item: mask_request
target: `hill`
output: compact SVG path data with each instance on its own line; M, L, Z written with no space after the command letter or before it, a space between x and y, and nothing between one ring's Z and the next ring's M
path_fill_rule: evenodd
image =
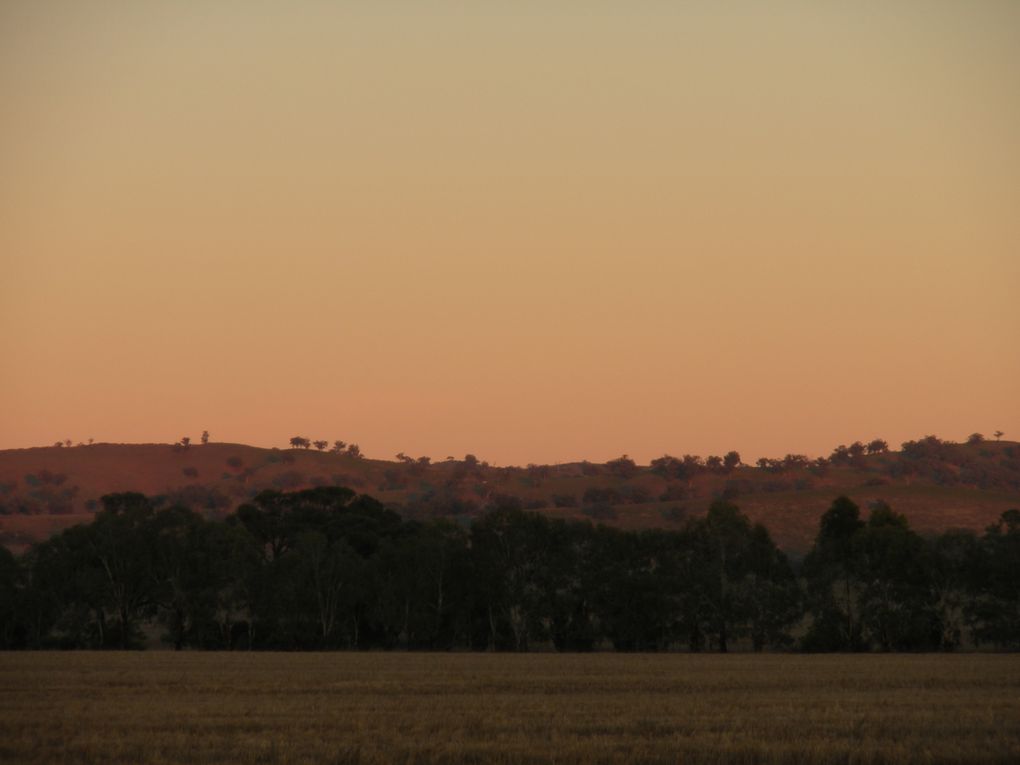
M733 500L752 520L765 523L780 546L794 554L805 552L814 538L819 517L837 495L846 494L864 508L883 501L906 515L914 528L923 533L955 528L983 529L1007 509L1020 507L1020 443L1003 441L954 444L931 437L905 443L901 451L887 451L882 443L837 448L829 458L813 460L795 454L753 466L727 464L722 458L668 457L640 467L625 457L602 464L588 463L494 467L470 457L432 464L423 459L378 460L312 449L268 449L225 443L184 446L164 444L102 444L0 450L0 543L19 551L59 529L89 520L104 493L136 491L187 505L211 515L224 515L261 491L341 484L372 495L409 518L450 517L465 522L495 507L516 506L561 518L583 518L631 529L679 527L687 517L703 513L715 498Z

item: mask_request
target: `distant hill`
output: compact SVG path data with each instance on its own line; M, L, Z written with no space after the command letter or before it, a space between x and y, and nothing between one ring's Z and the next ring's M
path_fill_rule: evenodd
M89 520L103 494L131 490L185 504L212 515L223 515L264 489L289 490L324 485L344 485L377 498L410 518L451 517L465 523L495 507L518 506L561 518L582 518L630 529L679 527L688 516L703 513L715 498L734 501L752 520L765 523L780 546L795 555L808 549L817 531L818 518L836 496L845 493L864 508L881 501L906 515L914 528L923 533L955 528L983 529L1007 509L1020 507L1020 443L1003 441L955 444L929 437L904 444L901 452L860 445L837 448L829 459L811 460L795 455L750 466L725 467L720 458L662 458L642 467L624 458L601 464L581 463L519 467L493 467L472 458L428 464L418 460L384 461L309 449L265 449L238 444L214 443L187 446L161 444L99 444L0 451L0 543L18 551L64 527Z

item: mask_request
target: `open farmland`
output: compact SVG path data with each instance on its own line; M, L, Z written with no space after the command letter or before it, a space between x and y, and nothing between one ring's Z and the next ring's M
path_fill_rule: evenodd
M26 763L511 763L900 763L1020 762L1020 656L987 654L870 656L740 655L612 655L376 654L0 653L0 761Z

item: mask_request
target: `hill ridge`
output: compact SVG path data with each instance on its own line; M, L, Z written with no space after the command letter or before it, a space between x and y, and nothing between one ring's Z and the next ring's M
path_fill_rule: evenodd
M1020 507L1020 444L1013 441L947 442L928 436L891 451L858 443L837 447L829 458L810 459L802 455L760 460L753 466L728 464L723 457L665 456L640 466L625 456L603 463L580 461L547 465L494 466L471 457L437 462L400 455L398 460L382 460L312 448L268 448L221 442L188 445L99 443L0 450L0 543L17 550L62 528L90 519L104 493L137 491L219 516L263 491L343 485L377 498L409 518L449 517L465 523L496 507L520 507L563 518L584 518L625 528L677 527L688 517L702 513L715 498L736 502L752 520L766 522L783 549L802 553L814 537L818 518L834 497L845 493L863 506L884 501L903 513L920 532L937 532L953 527L981 530L1009 508Z

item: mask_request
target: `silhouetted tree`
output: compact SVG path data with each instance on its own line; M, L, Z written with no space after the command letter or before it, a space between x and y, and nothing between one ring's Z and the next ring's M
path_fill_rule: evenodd
M1020 647L1020 510L1012 509L1003 513L997 523L988 527L981 541L980 563L972 583L972 598L969 610L976 640L1013 650Z
M629 479L633 477L637 474L637 468L636 463L625 454L620 457L609 461L605 464L612 474L623 479Z
M905 517L881 502L872 512L866 526L858 532L857 554L859 558L857 569L861 585L860 600L860 620L865 640L873 641L883 650L913 650L936 647L940 644L939 623L932 599L923 540L909 528Z
M325 450L328 445L328 441L324 440L317 440L313 442L313 444L317 450L321 451Z
M868 454L876 454L888 452L888 443L882 439L874 439L867 444L866 449Z
M201 444L204 445L208 444L209 442L210 435L208 430L203 430L201 437Z
M729 451L723 458L723 466L726 471L730 472L741 465L741 457L739 453L735 451Z
M310 440L306 438L298 436L290 438L289 442L292 448L301 448L306 449L310 448L311 444Z
M804 572L808 579L809 598L814 620L805 642L808 647L824 650L858 650L862 645L859 607L860 595L860 574L859 533L863 528L858 506L845 496L838 497L821 519L819 530L813 548L804 561Z

